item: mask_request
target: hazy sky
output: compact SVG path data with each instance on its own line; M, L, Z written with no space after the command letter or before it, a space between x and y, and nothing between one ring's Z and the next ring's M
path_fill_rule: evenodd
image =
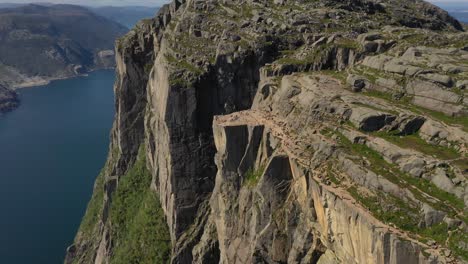
M92 6L99 5L105 5L124 6L132 5L155 6L159 6L171 1L167 0L0 0L0 3L40 3L40 2L69 4L84 5Z
M41 2L64 3L72 4L85 5L120 5L118 6L127 5L136 5L155 6L159 6L165 3L170 2L169 0L0 0L0 3L20 3ZM466 4L468 0L430 0L428 1L437 4L458 3L462 3Z

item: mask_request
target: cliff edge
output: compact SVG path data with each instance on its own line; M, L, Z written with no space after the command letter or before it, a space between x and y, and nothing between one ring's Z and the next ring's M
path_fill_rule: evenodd
M466 221L468 156L468 105L466 89L468 85L468 37L459 22L440 9L423 1L323 0L319 1L281 0L267 1L177 0L162 8L154 19L143 21L117 43L116 112L108 161L96 182L94 193L74 243L67 251L66 263L446 263L468 262L468 242Z

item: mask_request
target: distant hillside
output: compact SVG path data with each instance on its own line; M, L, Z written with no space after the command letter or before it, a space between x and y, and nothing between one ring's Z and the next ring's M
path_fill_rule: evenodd
M51 79L69 77L98 68L112 67L114 65L113 50L115 39L125 33L127 29L118 23L97 15L86 8L70 5L54 5L50 6L32 5L20 6L22 7L0 9L0 68L1 84L9 87L13 87L31 84Z
M460 21L466 23L468 23L468 10L466 11L460 11L462 12L455 11L449 12L450 14L451 15Z
M117 22L129 28L133 28L138 21L145 18L153 18L159 8L155 7L131 6L120 7L110 6L103 7L93 8L92 10L98 14L109 19Z
M6 3L0 3L0 8L12 8L21 6L25 5L23 4L7 3Z

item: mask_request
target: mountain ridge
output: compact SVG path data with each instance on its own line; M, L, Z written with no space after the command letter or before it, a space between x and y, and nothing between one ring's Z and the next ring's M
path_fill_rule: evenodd
M98 16L86 8L72 5L56 5L46 6L31 4L18 7L0 9L0 62L1 85L9 89L47 84L50 80L67 78L80 75L96 69L111 68L115 66L113 46L115 39L128 31L124 27L103 17ZM4 107L10 111L13 107ZM17 99L14 103L10 106L17 105Z

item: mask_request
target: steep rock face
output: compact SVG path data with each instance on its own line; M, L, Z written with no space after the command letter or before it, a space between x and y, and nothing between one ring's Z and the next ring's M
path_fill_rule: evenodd
M376 221L362 209L355 206L347 195L329 186L321 184L317 177L321 175L306 168L310 166L318 167L325 159L316 159L313 164L309 164L305 167L283 150L280 143L281 139L275 137L270 128L252 124L250 119L244 125L242 120L226 121L219 119L214 123L215 140L218 151L217 162L219 169L211 202L217 229L221 255L220 263L256 263L264 261L268 263L317 263L328 250L327 257L334 259L325 263L426 263L419 245L415 242L400 240L390 227L383 225ZM252 174L258 173L258 182L253 182ZM254 168L255 171L248 172L246 168Z
M171 263L431 263L456 262L466 254L466 225L463 221L466 200L466 100L464 86L467 70L464 64L466 34L459 31L461 25L444 12L422 1L341 1L195 1L175 1L161 9L155 19L143 22L117 45L118 78L115 86L117 114L112 133L111 151L102 186L95 185L105 193L96 199L102 206L96 215L92 234L80 231L67 256L67 262L88 263L113 263L114 249L123 243L115 233L115 220L107 214L114 207L112 199L135 162L139 148L145 145L147 166L152 176L150 188L157 193L166 217L172 244ZM134 262L152 261L135 257ZM416 9L423 10L418 16L413 15ZM451 49L438 45L451 45Z

